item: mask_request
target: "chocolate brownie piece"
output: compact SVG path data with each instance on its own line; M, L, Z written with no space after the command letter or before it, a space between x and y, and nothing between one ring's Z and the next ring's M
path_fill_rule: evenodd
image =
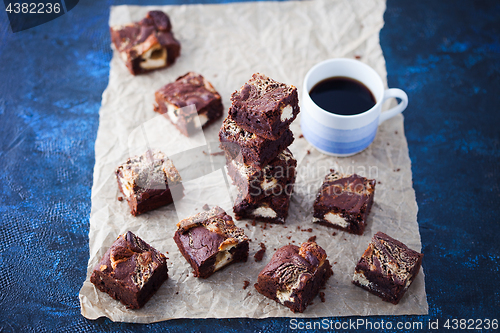
M175 39L171 29L172 28L169 17L164 13L160 11L150 11L144 19L135 23L110 27L111 38L114 45L130 72L134 75L144 73L171 65L180 54L180 43Z
M142 155L129 158L126 162L118 167L115 172L119 188L124 197L128 202L132 215L136 216L143 213L169 204L173 202L173 194L177 197L182 197L183 189L180 175L170 159L168 159L161 151L148 151Z
M235 121L228 116L224 121L219 132L219 139L221 143L221 148L225 151L227 159L236 159L245 164L253 166L257 168L262 168L278 156L278 154L288 147L294 140L293 133L287 128L277 140L270 140L247 131L237 125Z
M366 225L366 219L371 209L373 202L376 181L372 179L368 179L355 174L351 175L343 175L333 170L326 176L317 196L314 205L313 222L346 231L353 234L362 235Z
M173 82L166 85L160 89L155 94L155 111L165 115L179 130L184 136L189 136L208 126L222 116L223 108L221 97L212 85L202 75L192 72L190 72L178 78Z
M167 265L165 256L149 245L131 232L129 231L118 237L96 266L91 276L90 280L100 291L108 293L113 298L122 302L127 308L136 309L143 307L146 302L152 297L162 284L168 277Z
M264 197L257 202L251 203L245 200L242 193L238 193L236 203L233 207L233 211L237 220L246 219L252 219L258 221L283 224L288 216L288 210L295 180L295 179L282 189L280 193L274 194Z
M237 227L230 216L222 208L215 206L211 210L202 212L180 221L177 225L177 229L174 236L174 240L182 254L190 264L194 270L194 275L203 278L207 278L220 269L230 264L238 262L246 262L248 257L249 247L249 240L245 235L243 229Z
M398 304L401 299L414 280L420 270L423 254L408 248L406 245L381 232L377 232L373 237L369 245L356 266L352 282L356 285L380 297L385 301Z
M269 262L258 276L258 282L254 285L258 292L271 299L289 308L294 312L298 312L302 313L322 288L333 273L331 266L327 258L326 251L314 242L305 242L300 247L293 245L288 245L278 249Z
M298 101L298 96L296 87L278 82L262 74L256 73L252 77L239 91L235 91L231 97L232 105L229 110L229 114L236 123L245 130L271 140L277 140L289 127L300 111Z
M297 163L289 149L285 149L273 160L262 169L233 160L227 162L228 173L237 187L239 192L248 203L256 203L265 197L273 194L277 195L281 193L286 189L288 184L293 184L296 174L296 167Z

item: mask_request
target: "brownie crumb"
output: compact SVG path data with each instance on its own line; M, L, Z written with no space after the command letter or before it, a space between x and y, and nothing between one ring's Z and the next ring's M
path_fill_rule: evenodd
M312 232L313 230L314 229L311 228L307 229L307 232Z
M322 303L323 302L324 304L325 300L325 293L324 292L320 292L319 295Z
M295 240L292 240L292 243L295 243Z
M220 151L222 152L217 152L209 154L212 156L219 156L224 155L224 152Z
M301 134L300 133L299 138L304 138L303 134Z
M379 184L382 184L381 181L376 182Z
M207 211L211 209L210 208L208 204L205 204L205 206L204 204L202 208Z
M248 224L246 222L245 227L248 228L249 228Z
M175 293L176 295L180 293L178 292Z
M123 201L123 197L121 196L120 195L117 199L119 200L117 201Z
M361 56L359 55L355 55L355 59L361 59Z
M286 238L290 240L291 238L291 236L287 236Z
M395 170L397 171L395 172L398 172L402 169L399 168Z
M246 280L245 279L243 288L244 290L249 286L250 282Z
M209 155L203 150L202 153L205 155Z
M310 150L307 150L307 154L309 155L311 153Z
M282 227L286 229L287 227L288 226L284 226Z
M297 229L300 230L302 228L299 226L297 226Z
M391 143L387 142L387 146L391 145L389 144Z
M395 131L396 136L398 133L398 131Z
M261 249L256 252L254 256L255 261L258 262L262 261L264 255L266 250L266 246L261 241L260 245Z
M338 233L334 232L333 231L332 236L336 236L337 234Z
M335 264L337 264L336 260L334 263Z
M256 226L256 222L254 219L252 222L252 226Z
M313 236L309 238L308 241L309 242L315 242L317 237L315 236Z
M249 292L248 292L247 297L253 295Z

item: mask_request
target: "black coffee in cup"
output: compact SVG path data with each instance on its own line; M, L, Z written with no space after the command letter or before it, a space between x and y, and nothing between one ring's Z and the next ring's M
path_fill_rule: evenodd
M351 78L338 76L339 77L331 77L323 80L314 85L309 94L314 103L328 112L340 115L354 115L362 113L372 108L377 103L372 93L363 83Z

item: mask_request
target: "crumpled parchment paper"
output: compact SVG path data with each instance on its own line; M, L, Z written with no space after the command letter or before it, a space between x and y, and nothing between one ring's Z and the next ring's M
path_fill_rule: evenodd
M222 119L194 138L185 138L164 118L153 112L154 91L189 71L195 71L205 76L221 94L226 111L230 104L229 96L256 72L261 72L279 81L298 86L300 99L303 78L310 67L323 60L338 57L358 58L372 67L386 80L385 62L379 43L379 32L383 25L384 0L325 0L301 2L263 2L214 5L190 5L155 7L121 6L111 8L110 25L121 24L141 20L150 9L162 9L170 15L175 36L182 44L181 56L172 67L145 75L135 77L130 74L116 52L111 61L109 84L103 95L99 128L95 145L96 156L90 220L88 274L79 295L82 315L91 320L105 315L114 321L148 323L176 318L281 317L321 317L328 316L428 314L423 269L398 306L385 302L351 283L354 268L374 233L383 231L419 251L421 246L417 220L417 207L412 182L411 167L401 114L382 124L372 145L360 154L347 158L328 157L318 152L301 137L299 118L291 125L296 141L289 147L298 161L298 176L286 225L251 225L251 221L235 221L252 240L248 262L232 265L204 280L193 277L191 267L181 255L173 240L175 225L180 219L200 211L204 204L219 205L232 215L232 203L223 169L223 157L210 155L218 144L218 133ZM93 268L118 235L130 230L168 256L169 279L141 310L127 310L122 304L96 289L88 280ZM335 272L326 285L324 303L317 297L303 314L297 314L257 293L253 286L261 269L265 266L276 249L289 243L299 244L316 235L316 242L325 249ZM130 156L143 153L147 148L159 148L172 157L184 180L186 195L182 201L138 217L131 216L126 202L116 200L120 194L112 171ZM317 191L326 173L333 167L344 172L351 172L377 179L374 205L363 237L312 224L312 205ZM268 247L263 261L255 262L253 257L261 241ZM245 291L244 280L251 282Z

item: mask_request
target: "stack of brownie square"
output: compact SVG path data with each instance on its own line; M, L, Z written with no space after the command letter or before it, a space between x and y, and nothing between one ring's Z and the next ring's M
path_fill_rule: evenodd
M278 223L284 223L288 215L288 209L296 174L295 170L297 162L287 147L295 140L289 126L299 113L298 96L296 87L277 82L267 76L257 73L238 90L231 95L232 104L220 130L219 135L221 147L225 152L228 172L238 190L237 199L233 208L237 220L247 218L265 222Z

